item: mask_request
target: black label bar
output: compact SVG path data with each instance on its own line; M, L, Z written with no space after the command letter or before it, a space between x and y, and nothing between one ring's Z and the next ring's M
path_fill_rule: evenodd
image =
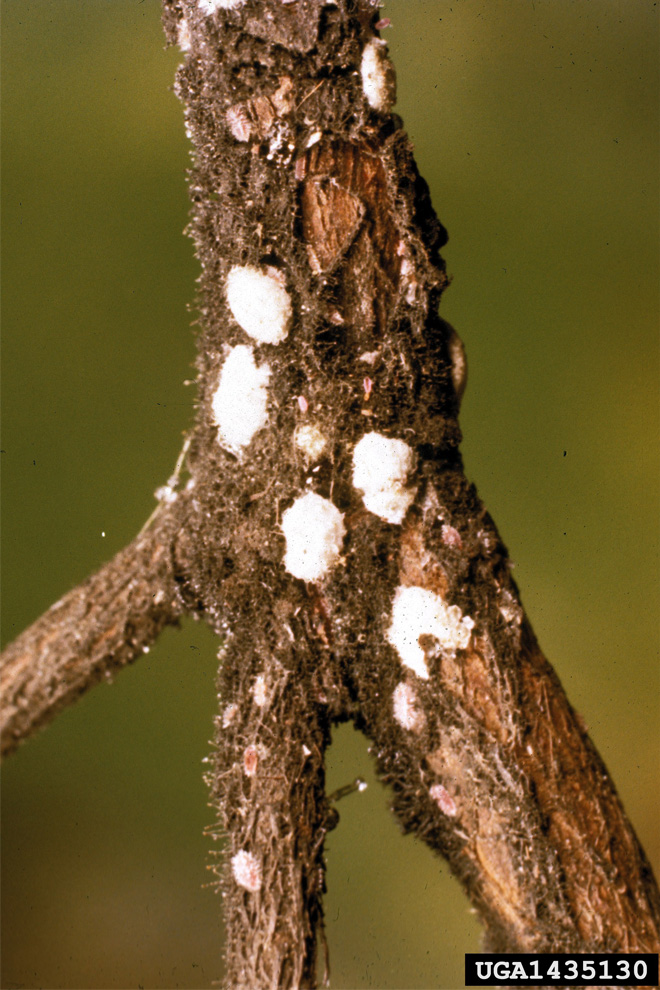
M564 954L508 954L470 953L465 956L465 986L511 986L530 987L539 986L658 987L658 954L624 953Z

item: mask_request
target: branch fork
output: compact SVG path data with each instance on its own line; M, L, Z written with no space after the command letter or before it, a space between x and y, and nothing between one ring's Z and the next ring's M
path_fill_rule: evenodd
M233 987L314 987L325 884L323 842L332 817L325 792L324 757L333 724L350 719L373 740L381 778L391 786L399 821L446 858L482 916L490 948L511 951L658 951L660 904L655 881L602 762L541 651L522 608L505 547L461 466L458 411L466 364L457 334L436 312L448 280L440 251L446 240L393 105L394 73L376 28L377 8L370 0L163 0L166 37L186 54L176 81L193 147L191 232L201 264L197 421L187 441L185 465L191 480L180 490L174 485L146 529L95 576L67 595L10 646L3 656L3 750L7 752L93 684L140 656L166 625L193 611L227 640L217 681L222 703L207 780L219 815L209 833L227 836L227 855L217 868L227 921L227 983Z

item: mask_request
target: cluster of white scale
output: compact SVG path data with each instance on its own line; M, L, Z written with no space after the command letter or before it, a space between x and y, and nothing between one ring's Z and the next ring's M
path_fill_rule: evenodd
M254 436L268 423L268 385L271 373L270 366L255 355L255 345L277 345L286 339L292 325L293 309L284 278L278 270L235 265L226 280L226 299L233 317L254 344L239 344L230 350L223 364L212 404L220 445L243 457ZM424 651L418 639L423 635L434 637L441 649L449 651L467 648L474 623L456 605L448 605L439 594L421 587L400 586L395 592L387 638L397 651L402 663L424 680L429 676ZM299 496L283 514L281 524L286 543L283 565L292 576L311 583L323 581L340 561L346 533L343 514L329 499L309 490ZM418 491L407 482L416 465L415 451L402 440L371 431L365 434L354 447L352 458L354 487L360 492L366 509L391 525L401 525ZM312 420L299 428L293 440L311 464L321 458L328 442L319 424Z
M225 290L228 307L237 323L254 343L234 345L225 357L211 405L221 445L239 457L244 456L255 435L267 425L271 367L255 355L255 346L279 344L289 336L294 312L283 274L277 269L235 265L228 274ZM433 637L443 652L467 648L474 622L455 605L448 605L440 595L422 587L401 586L395 591L387 639L398 653L401 663L421 679L429 679L425 652L419 641L422 635ZM404 441L368 431L353 448L353 485L361 494L366 509L391 525L401 525L418 491L408 481L416 466L415 453ZM282 529L286 543L283 564L288 573L307 582L322 582L340 561L346 532L343 515L330 500L307 490L282 515ZM361 66L362 89L367 103L378 112L388 111L393 101L393 75L384 42L374 37L364 48ZM413 686L402 680L393 693L393 714L398 723L407 731L420 731L424 723ZM329 444L320 425L311 419L297 428L293 441L311 465L321 459ZM253 853L240 849L232 859L232 871L237 884L255 893L262 885L261 865ZM238 9L246 0L198 0L199 9L208 16L221 9ZM438 784L432 797L446 814L456 814L452 800ZM180 45L185 52L191 47L186 23L181 24Z

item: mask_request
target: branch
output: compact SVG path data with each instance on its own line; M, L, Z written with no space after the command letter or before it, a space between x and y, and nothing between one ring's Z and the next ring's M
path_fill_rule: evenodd
M326 887L322 845L331 818L325 794L324 754L330 740L328 720L310 692L315 672L304 670L305 653L283 637L268 656L252 641L241 646L241 662L241 678L229 688L227 675L235 678L236 668L225 659L221 681L222 696L232 698L216 721L217 751L207 781L220 813L218 824L207 831L216 839L228 834L229 842L216 866L223 902L226 927L226 979L231 987L307 987L316 985L318 935L323 923L322 895Z
M603 764L549 664L540 651L507 573L505 553L494 528L462 478L429 470L428 509L403 530L398 566L400 585L410 591L420 586L460 602L462 611L475 619L469 640L456 647L429 642L424 658L430 670L427 679L387 670L386 657L369 644L362 663L355 665L361 725L377 744L382 777L395 789L394 809L405 826L446 857L485 921L488 944L493 950L533 952L658 951L660 900L653 875ZM460 526L460 534L437 523L448 516ZM446 511L452 497L467 513ZM389 713L379 699L391 698Z
M0 717L3 756L13 751L19 743L99 681L112 678L116 672L147 651L165 625L176 623L182 612L174 580L170 548L175 521L171 513L161 510L152 525L94 575L63 597L3 651L0 661L1 708Z
M94 578L65 598L6 652L11 691L9 746L108 671L129 661L184 610L199 612L227 642L217 686L221 697L209 783L219 818L209 834L228 836L226 862L217 866L228 914L227 981L233 987L314 986L324 884L323 841L332 820L324 793L324 755L332 725L350 718L374 740L381 775L395 790L395 810L405 826L446 857L484 920L492 948L529 951L657 950L660 910L657 886L608 775L535 640L510 573L507 551L461 465L458 407L464 380L464 357L456 334L436 313L447 279L440 251L446 240L393 105L395 76L375 27L377 15L372 0L163 0L165 31L187 54L176 80L194 148L191 231L201 263L197 422L186 461L190 479L176 506Z

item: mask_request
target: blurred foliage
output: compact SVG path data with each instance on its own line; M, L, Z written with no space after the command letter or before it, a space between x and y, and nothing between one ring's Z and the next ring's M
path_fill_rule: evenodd
M382 11L399 81L399 106L450 241L445 253L454 280L441 309L466 342L471 372L462 417L466 466L512 551L523 596L541 643L588 723L656 869L660 860L658 832L658 211L658 6L637 0L391 0ZM178 52L164 51L157 0L2 0L3 127L4 549L3 637L5 642L132 538L152 509L154 491L170 474L193 411L193 395L182 383L191 373L196 263L185 237L187 150L180 107L170 89ZM200 775L217 703L213 684L218 644L204 627L191 623L165 634L157 646L110 689L100 686L9 760L3 771L3 987L209 987L221 974L220 899L204 888L210 843L201 832L212 819ZM332 747L329 790L362 773L372 786L340 802L341 823L328 839L327 925L334 987L461 987L464 952L479 947L479 927L441 861L396 828L361 736L344 726Z

